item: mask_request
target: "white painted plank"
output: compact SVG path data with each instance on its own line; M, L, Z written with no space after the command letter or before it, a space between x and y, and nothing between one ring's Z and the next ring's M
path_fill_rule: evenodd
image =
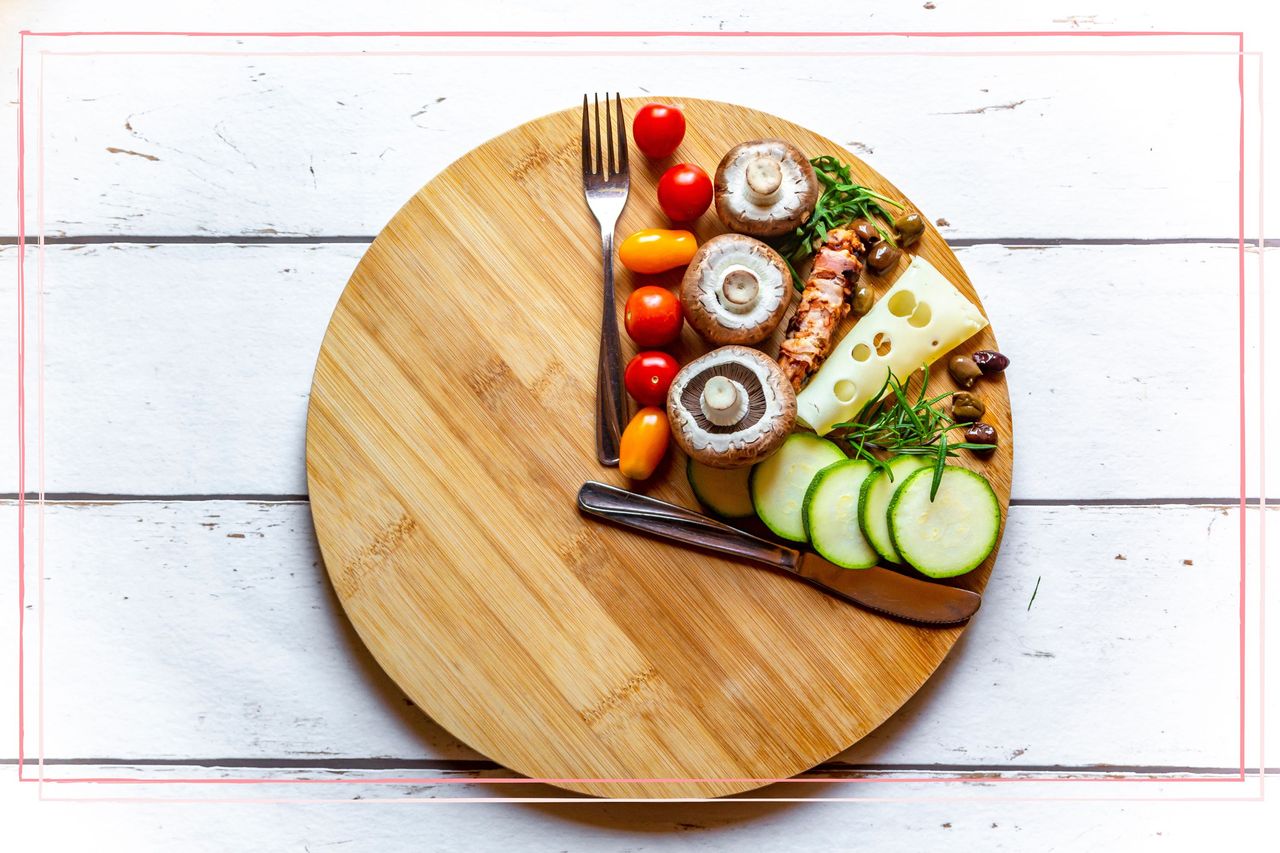
M330 791L286 789L284 795L317 799L286 807L268 802L201 804L48 801L65 796L124 798L137 795L133 786L99 786L93 791L64 792L66 786L44 786L42 802L36 802L34 784L19 791L8 826L31 831L41 849L321 851L334 847L343 851L549 850L554 851L733 851L763 849L785 853L818 850L868 849L890 853L937 849L964 851L1056 851L1201 850L1221 843L1224 825L1243 838L1263 838L1273 821L1274 808L1260 802L1069 802L1036 800L1032 783L1011 794L1005 787L994 792L1005 797L1029 797L1027 801L999 799L977 786L885 785L888 801L847 803L726 801L648 804L583 801L529 805L429 802L430 790L372 785L349 785L342 802L316 802ZM249 799L254 792L239 786L208 786L191 790L193 798ZM1128 796L1154 798L1187 796L1188 784L1176 785L1147 784ZM1232 783L1195 786L1221 798ZM838 786L820 786L811 796L840 796ZM488 786L482 796L502 795L498 786ZM1103 796L1124 797L1113 785Z
M825 107L831 96L827 90L818 91L814 97L802 98L803 92L784 92L782 82L765 81L762 91L753 92L750 100L754 102L757 98L781 105L782 112L793 114L799 104L814 103L810 110L817 113L815 119L823 129L827 129L839 139L846 136L868 144L880 153L867 153L869 158L879 157L882 168L893 168L892 174L901 181L934 216L950 216L956 224L956 235L992 233L983 229L993 225L1002 226L1010 221L999 216L1000 206L995 203L972 202L968 191L960 187L954 176L932 168L929 163L938 159L936 150L930 142L922 145L914 140L924 136L932 140L955 138L950 129L929 124L925 125L925 132L920 131L920 120L929 110L913 109L917 103L923 105L933 91L950 97L952 81L963 81L967 74L955 72L955 65L945 74L928 74L927 63L912 63L905 78L912 81L909 85L901 83L902 75L880 76L876 80L893 80L895 85L879 85L870 87L870 91L860 90L857 98L859 105L866 103L873 108L868 110L854 109L831 111ZM1021 147L1013 151L1013 161L1007 157L993 156L978 164L989 163L995 168L1003 159L1007 167L1010 162L1016 164L1008 168L1017 169L1016 162L1043 163L1073 164L1088 159L1105 161L1116 172L1111 176L1118 180L1110 184L1097 184L1106 191L1100 196L1090 200L1091 207L1101 203L1104 207L1090 208L1102 213L1109 199L1125 200L1131 204L1126 210L1126 216L1132 217L1134 210L1146 210L1154 221L1138 224L1133 236L1144 228L1162 228L1173 223L1164 221L1166 213L1176 210L1179 216L1178 225L1206 225L1199 217L1191 200L1197 194L1173 192L1165 175L1158 176L1157 180L1144 183L1136 179L1138 175L1128 170L1136 163L1151 162L1151 157L1140 157L1129 162L1111 155L1123 153L1126 146L1133 147L1133 141L1117 133L1094 133L1093 128L1125 127L1136 107L1139 111L1149 94L1146 75L1115 74L1091 58L1086 60L1070 60L1077 65L1058 76L1065 79L1096 80L1106 79L1115 83L1109 91L1122 91L1125 97L1099 97L1090 89L1085 112L1075 126L1068 125L1063 136L1044 136L1042 143ZM1046 30L1077 34L1094 30L1144 30L1157 29L1164 31L1180 29L1189 30L1204 29L1204 22L1196 19L1195 12L1171 10L1167 4L1156 13L1149 5L1131 0L1109 5L1106 14L1082 15L1071 11L1075 7L1062 3L1053 4L1055 8L1042 4L1032 5L1005 0L999 0L974 8L949 4L936 4L931 8L924 4L895 5L877 4L876 11L850 17L847 25L862 29L886 31L955 30L970 31L991 30L995 31ZM658 4L671 6L662 13L655 16L652 4L638 10L579 8L576 0L553 0L530 9L504 9L501 18L502 26L514 29L543 29L563 26L563 21L570 20L584 29L636 29L653 30L655 19L661 20L664 29L731 30L751 30L774 29L784 25L777 21L773 7L757 2L740 3L727 0L715 0L692 7L680 3ZM275 158L270 158L262 163L273 162L280 166L287 179L285 183L295 194L308 189L310 174L301 170L304 161L309 168L313 165L312 157L318 153L323 167L330 178L338 178L337 182L326 179L325 192L332 193L344 179L338 170L348 165L339 159L332 163L334 169L330 171L328 153L340 157L359 157L359 179L347 182L358 190L372 169L382 173L383 160L374 161L376 155L385 154L408 167L397 171L402 175L417 176L424 162L442 162L437 155L412 150L404 151L405 147L421 147L425 144L420 138L415 140L413 131L404 125L403 118L420 109L424 104L400 103L395 94L380 95L376 102L388 107L396 107L388 114L380 114L380 120L358 134L363 141L353 146L336 145L331 152L323 141L300 145L289 135L275 141L286 143ZM1071 40L1038 38L1032 39L939 40L935 39L917 40L911 46L929 50L948 49L1014 49L1047 50L1064 44L1075 50L1119 50L1132 45L1142 50L1160 49L1170 51L1185 47L1202 50L1218 45L1222 40L1204 39L1178 39L1163 37L1137 40L1111 39L1101 40L1076 38ZM251 170L247 163L236 161L234 152L224 146L211 129L219 122L218 109L229 105L243 108L240 112L258 113L267 102L259 98L260 92L252 87L229 90L220 85L210 91L184 93L177 101L203 102L192 129L204 129L207 144L193 147L187 151L189 162L199 162L196 157L234 168L238 166L247 173ZM103 20L101 7L96 4L81 2L63 3L53 7L30 0L15 0L0 11L4 20L13 22L10 31L22 26L40 30L74 30L119 28L119 17ZM119 115L111 115L97 129L117 132L122 125L122 116L132 113L147 112L156 108L173 116L174 102L155 102L148 100L148 96L163 90L155 89L156 81L189 79L193 82L201 82L200 74L190 67L182 57L173 57L160 73L152 73L146 85L139 79L128 80L129 69L119 68L110 76L116 81L127 80L129 90L142 99L132 98ZM131 221L145 218L159 225L167 223L173 227L180 228L177 221L185 218L193 222L205 217L204 227L209 228L219 215L210 216L187 208L180 199L153 197L154 204L134 210L112 206L110 199L98 199L93 207L97 212L98 218L116 233L124 233ZM32 38L28 42L31 61L28 76L28 101L27 124L33 147L37 118L34 102L37 79L36 57L40 49L104 46L113 49L120 49L132 44L140 44L152 49L189 50L214 44L207 41L193 42L188 39L153 39L128 41L120 38L93 40L78 39L40 40ZM1214 7L1212 30L1245 29L1249 31L1248 46L1253 49L1265 48L1270 44L1272 28L1261 27L1267 7L1239 0L1229 0ZM316 8L308 3L303 14L293 11L294 2L275 3L268 11L253 5L251 18L261 30L290 29L303 20L316 29L344 29L337 20L343 16L337 9ZM152 0L129 0L125 7L141 10L134 13L131 19L152 22L152 26L164 29L167 22L170 29L217 29L225 26L227 18L217 17L213 20L200 10L184 8L176 9ZM249 233L262 228L278 228L283 223L269 224L282 217L263 216L272 204L280 203L300 214L299 220L315 218L313 214L298 210L306 202L273 201L263 203L255 178L246 182L242 179L237 185L250 193L238 200L247 202L242 208L256 208L258 214L254 222L240 221L240 217L232 214L230 227L233 233ZM374 2L372 10L362 5L359 21L346 21L347 29L375 30L414 29L422 26L422 21L405 19L402 10L392 4L388 7L378 8L380 4ZM433 10L432 24L442 30L472 30L494 26L494 18L485 13L481 4L480 9L470 5ZM385 69L376 69L377 62L356 60L355 71L344 66L339 74L344 78L335 91L367 95L371 89L386 83ZM357 215L345 217L348 222L354 219L379 225L407 192L403 187L403 176L401 180L389 182L393 192L391 196L374 198L352 208ZM965 87L961 82L964 104L958 107L955 98L944 107L944 111L960 111L1015 102L1019 97L982 104L968 103L967 98L975 94L987 95L1011 93L1020 95L1024 87L1015 83L1011 86L989 86L984 81L975 86ZM530 117L529 107L531 103L528 99L504 98L501 106L487 110L495 115L495 121L484 126L484 130L491 131L508 127ZM1229 85L1226 89L1217 88L1209 98L1191 97L1191 101L1197 103L1197 110L1177 110L1178 114L1189 119L1204 118L1203 127L1193 127L1197 138L1207 126L1218 122L1208 120L1205 114L1205 104L1227 109L1234 98ZM88 78L73 78L69 87L61 92L59 96L70 99L76 128L88 129L83 110L99 101L97 94L82 94L81 90L87 82ZM469 120L464 116L441 127L433 127L430 144L437 148L440 142L446 147L464 145L475 126L468 128ZM831 29L831 22L824 10L793 9L788 11L785 27L789 29L819 31ZM1018 63L1043 64L1024 59L1015 61L1000 57L983 58L982 66L994 76L1010 80L1029 77ZM1180 72L1172 75L1157 71L1158 88L1170 96L1177 96L1171 81L1176 80L1182 86L1198 83L1197 76L1187 63L1194 63L1199 60L1182 58ZM296 87L290 94L305 99L311 97L320 98L321 107L332 109L336 106L336 98L332 103L320 92L312 93L312 79L329 83L332 76L323 71L315 72L313 61L303 86ZM182 173L182 179L195 181L195 195L216 208L227 209L230 200L215 194L209 194L207 185L199 182L189 173ZM112 178L112 172L118 165L105 155L105 143L93 148L100 162L109 168L101 174L113 187L120 188L126 184ZM65 228L77 233L88 233L81 228L91 223L82 216L63 213L61 223L50 222L54 227ZM799 63L794 61L788 70L802 81L801 88L814 86L813 77L822 77L832 65L825 61L818 71L810 69L808 73L794 73ZM987 130L997 130L1014 115L1014 110L1005 116L1001 110L989 111L978 116L994 116L994 120L979 122L976 126ZM17 64L17 40L13 39L0 46L0 57L5 68L15 68ZM509 93L512 79L521 79L520 69L513 73L500 65L498 72L482 75L488 79L503 79L505 92ZM1007 182L1013 189L1007 189L1004 182L999 182L980 195L988 199L993 191L995 195L1009 194L1026 188L1015 182ZM12 140L16 122L16 110L6 110L0 118L7 138ZM351 131L351 125L340 120L331 122L323 128L322 141L333 138L335 131ZM275 40L267 44L269 48L298 50L312 45L298 40ZM9 223L0 229L7 233L14 233L16 225L12 208L0 209L0 223ZM355 50L369 50L396 44L386 39L365 39L363 43L356 45ZM1175 206L1134 204L1149 196L1157 196L1162 192L1168 196ZM4 197L13 198L13 172L2 172L0 176L0 188L5 190ZM1045 121L1024 111L1015 121L1015 127L1022 128ZM878 145L859 138L859 134L848 134L843 131L852 126L860 130L872 130ZM1187 148L1197 163L1197 172L1201 175L1205 151ZM1150 133L1154 127L1167 126L1166 115L1157 115L1156 120L1144 126L1143 130ZM1054 236L1069 236L1080 233L1080 222L1067 222L1068 230ZM1047 225L1043 210L1030 207L1031 220ZM615 83L615 88L636 77L632 65ZM668 90L690 93L688 78L676 78L679 85ZM413 78L416 84L423 77L393 72L394 83L403 83L406 78ZM1050 88L1041 87L1032 97L1047 98L1058 81L1051 81ZM393 93L400 91L417 92L419 87L384 87ZM469 84L462 80L461 88L455 89L454 99L461 99ZM875 39L867 43L879 49L893 40ZM1015 199L1013 210L1026 210L1026 199ZM56 116L51 112L47 115L50 132L55 132ZM845 40L840 43L847 49L860 47L864 43ZM570 77L572 84L567 88L575 92L581 87L578 78ZM303 116L303 126L310 126L314 119L314 112ZM996 152L1006 145L1000 140L1009 135L1001 133L996 139ZM1076 185L1084 189L1088 182L1088 176L1080 175ZM664 79L660 68L650 75L650 80ZM288 125L268 126L263 129L268 134ZM1011 236L1006 227L998 227L995 232L1002 236ZM392 140L401 153L385 152ZM712 77L702 79L722 80L725 76L720 69ZM436 78L426 81L425 89L435 89ZM1067 118L1062 112L1055 109L1052 120ZM1225 167L1227 161L1233 159L1225 156L1214 160ZM312 108L314 103L304 104L294 100L294 106ZM941 179L941 193L934 193L934 185ZM55 93L51 86L48 93L51 105L54 101ZM855 116L858 122L852 125L843 116ZM246 5L243 0L234 0L229 6ZM350 206L350 198L342 197L341 204ZM1251 193L1247 201L1252 211L1254 200ZM111 107L115 104L109 100L103 101L103 107ZM1142 154L1141 145L1128 152ZM1155 67L1146 61L1149 57L1142 59L1148 70ZM975 218L970 212L982 213L986 218ZM99 134L94 132L86 135L98 141ZM1077 138L1081 132L1088 132L1088 137L1084 139ZM905 90L910 92L909 98L903 98L900 93ZM556 99L551 105L558 106L566 102ZM67 133L71 126L64 124L60 130ZM1166 186L1162 191L1155 184L1162 181ZM29 198L34 211L34 189ZM286 227L304 227L300 221ZM1036 175L1041 182L1047 180L1047 175ZM333 25L324 27L325 20L333 20ZM252 43L261 48L264 42L259 40ZM310 186L310 190L319 192L320 186ZM1220 215L1229 217L1232 207ZM1249 92L1257 91L1250 80ZM1113 110L1117 119L1114 123L1110 121ZM132 197L133 190L128 188L126 197ZM61 179L64 183L71 182L64 174ZM109 88L113 85L109 80L102 80ZM484 137L476 137L468 140L473 143ZM1078 206L1073 202L1066 206L1074 209ZM126 233L147 233L134 229ZM804 45L814 44L813 40L805 40ZM1141 93L1141 98L1130 97L1135 93ZM29 176L29 185L35 181L34 176ZM420 39L409 44L422 45ZM1132 192L1117 192L1125 187ZM725 87L721 85L716 87L721 93ZM1055 194L1061 188L1054 188L1050 194ZM857 68L860 72L864 66L861 62ZM1234 43L1230 43L1227 49L1234 49ZM1088 66L1080 66L1079 62L1087 62ZM141 198L149 198L145 190ZM1251 101L1250 123L1253 118ZM386 183L382 178L375 183ZM651 84L649 90L657 91ZM1033 136L1040 139L1033 129ZM1182 26L1177 23L1181 17ZM348 150L354 154L345 155ZM1195 231L1201 233L1199 226Z
M311 375L328 316L364 247L360 245L283 246L110 244L48 248L44 297L46 490L108 494L301 494L305 491L304 422ZM1235 250L1224 246L970 247L958 252L986 305L1002 346L1013 360L1009 375L1016 434L1014 497L1022 499L1225 497L1239 496L1238 315ZM28 430L29 488L35 488L38 384L35 259L28 261ZM1249 255L1249 333L1256 333L1256 255ZM1256 400L1257 335L1249 339L1249 395ZM0 443L12 446L14 422L0 423ZM13 280L0 281L0 299L11 299ZM15 247L0 247L0 263L15 258ZM1256 434L1256 411L1247 425Z
M44 750L52 758L331 760L344 758L449 759L479 758L409 706L370 659L346 624L317 559L307 505L205 502L50 505L46 508ZM1023 507L1012 510L996 570L980 615L931 683L882 729L839 759L849 764L1023 768L1106 765L1220 768L1238 766L1237 682L1238 510L1221 507ZM28 625L28 666L36 666L34 625ZM1256 545L1258 510L1249 510L1252 550ZM2 533L12 535L14 509L6 507ZM37 602L34 561L28 573L31 603ZM34 721L36 696L28 692L28 712Z
M804 40L636 39L541 41L348 40L178 41L127 39L34 43L27 94L43 104L43 173L45 226L51 234L373 234L423 182L470 148L518 123L572 105L585 80L630 94L661 93L729 100L784 115L863 153L954 237L1226 237L1237 232L1238 66L1233 55L1173 55L1181 48L1230 52L1234 39L1119 40L1085 46L1077 40L887 42L883 39ZM959 56L958 51L1144 51L1144 55ZM182 55L179 51L337 51L347 55ZM1098 80L1124 81L1125 98L1099 96ZM28 125L28 147L35 157L41 148L37 123ZM1184 173L1194 163L1195 192L1188 192ZM68 55L86 49L114 51L105 55Z

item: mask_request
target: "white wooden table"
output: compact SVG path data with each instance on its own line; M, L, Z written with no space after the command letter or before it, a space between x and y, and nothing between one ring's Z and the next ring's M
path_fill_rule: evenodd
M1260 311L1257 56L1239 57L1237 37L735 38L706 37L342 38L27 37L23 97L25 236L45 235L25 256L25 592L0 587L0 632L14 638L24 617L24 776L63 781L21 784L3 803L48 850L112 840L123 849L398 849L796 849L1145 849L1163 840L1179 849L1267 820L1261 793L1260 534L1280 532L1275 510L1262 508ZM935 677L883 728L811 774L845 781L775 785L751 796L799 801L660 804L447 802L492 797L563 798L553 787L485 783L507 774L412 708L364 650L343 616L320 565L305 494L303 428L311 370L329 314L353 266L388 216L441 167L481 141L599 87L732 100L798 121L845 144L906 190L957 248L1009 355L1017 447L1014 493L1002 551L980 615ZM26 0L3 19L7 68L19 61L13 30L197 30L826 30L833 24L821 9L790 19L722 1L696 11L581 10L565 0L535 14L451 9L424 23L372 4L362 19L295 3L235 18L236 3L184 16L141 2L133 20L84 3L47 11ZM1065 3L988 5L979 13L942 0L905 9L866 3L842 30L1241 30L1261 23L1230 3L1219 18L1175 9L1161 22L1138 11L1071 15ZM0 210L3 305L17 306L18 215L11 203ZM17 554L19 474L4 468L0 548ZM1240 69L1245 80L1244 296L1240 295ZM1241 509L1241 368L1244 364L1245 498ZM0 447L19 445L17 417L0 422ZM0 731L17 731L18 702L0 705ZM0 197L15 199L17 169L3 170ZM7 367L0 393L17 400L17 373ZM15 685L17 655L6 655L0 681ZM2 363L15 365L17 337L7 333ZM1265 49L1265 33L1251 30L1248 50ZM135 799L220 801L195 807ZM3 138L19 133L11 103Z

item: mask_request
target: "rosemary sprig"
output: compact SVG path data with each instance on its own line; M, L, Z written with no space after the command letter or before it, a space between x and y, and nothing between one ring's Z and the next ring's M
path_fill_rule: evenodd
M834 156L813 157L810 161L823 188L811 217L777 247L789 266L797 290L805 285L796 268L811 255L826 238L831 229L845 226L855 219L864 218L871 222L884 240L896 246L890 229L884 226L892 222L892 215L881 203L903 210L902 204L855 182L849 166Z
M914 402L908 397L904 386L890 370L880 390L852 421L837 424L833 427L848 441L854 458L864 459L883 469L892 480L892 472L876 452L901 455L934 456L930 501L935 499L947 458L958 455L958 450L986 450L994 448L993 444L948 441L947 434L961 426L938 407L939 403L951 396L954 391L928 397L929 367L924 365L920 390Z

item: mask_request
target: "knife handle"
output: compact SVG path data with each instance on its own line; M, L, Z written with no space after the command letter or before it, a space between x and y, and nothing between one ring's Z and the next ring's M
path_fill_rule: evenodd
M795 572L800 552L767 541L701 514L664 501L593 481L587 481L578 492L578 506L584 513L662 538Z

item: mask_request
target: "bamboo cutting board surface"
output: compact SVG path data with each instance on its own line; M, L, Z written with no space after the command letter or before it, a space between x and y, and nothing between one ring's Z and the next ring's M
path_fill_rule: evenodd
M574 495L587 478L628 486L617 471L595 462L593 422L601 265L596 227L585 205L580 184L580 111L573 109L534 120L472 150L425 186L394 216L361 260L337 305L318 358L307 418L307 462L312 511L328 574L351 621L380 664L416 704L457 737L515 772L581 792L611 797L710 797L735 793L797 774L849 747L899 708L934 671L964 629L916 627L871 614L783 576L651 540L579 517ZM651 163L632 146L631 195L617 234L667 224L656 203L655 181L672 162L691 161L713 172L722 154L739 141L764 136L789 138L810 156L831 153L852 164L860 182L905 201L893 185L831 141L777 117L719 102L677 98L688 119L688 134L673 159ZM1007 391L1003 377L983 380L978 388L1002 442L992 460L957 459L989 476L1007 514L1013 453ZM685 460L674 452L642 490L682 505L696 506L683 474ZM956 258L931 225L918 249L975 303L980 302ZM680 273L638 277L617 266L618 308L639 283L676 285ZM682 363L707 349L688 326L675 352ZM955 584L981 591L990 574L995 555ZM723 230L711 210L692 227L701 241ZM997 347L990 327L957 351ZM863 277L881 295L897 275ZM938 391L952 387L939 369ZM624 359L636 351L624 334ZM629 100L628 117L646 100ZM776 337L762 349L776 355Z

